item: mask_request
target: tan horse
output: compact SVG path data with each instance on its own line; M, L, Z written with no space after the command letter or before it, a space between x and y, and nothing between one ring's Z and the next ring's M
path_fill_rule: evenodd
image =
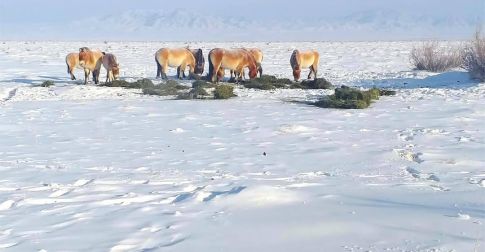
M258 48L248 48L250 49L246 49L254 58L256 62L259 74L260 78L261 77L263 73L262 64L263 56L263 52ZM236 78L238 78L238 77L234 71L232 69L230 72L230 77L232 78L234 74L235 79ZM239 78L240 78L244 78L245 72L244 74L244 69L241 74L243 75L241 76L239 76Z
M85 48L80 48L79 57L79 65L84 69L85 75L85 79L84 83L87 84L88 78L90 73L92 72L94 82L97 84L99 83L99 79L100 71L102 65L103 53L100 51L93 51L89 49L84 47Z
M249 70L249 75L250 79L254 79L257 75L258 71L256 60L254 58L247 50L243 49L236 49L230 50L218 48L211 50L208 57L209 61L209 73L208 77L210 78L212 82L218 82L224 74L224 70L227 69L235 71L235 73L242 75L243 69L247 67Z
M301 52L297 50L294 50L291 56L290 60L290 64L293 70L294 81L298 81L300 78L300 76L302 68L309 68L310 70L310 74L309 72L308 79L310 79L313 72L315 78L317 78L318 67L319 63L319 53L316 51L309 51Z
M74 69L76 68L80 68L79 63L79 53L70 53L66 56L65 60L67 67L67 71L69 75L70 73L71 79L72 80L76 80L76 78L74 74Z
M107 72L106 82L112 82L113 80L117 80L119 77L119 64L117 60L116 56L110 53L103 53L102 63Z
M205 65L205 60L203 54L202 49L189 49L189 47L186 48L192 53L194 57L196 62L194 72L195 74L199 75L203 74ZM185 72L186 71L180 72L180 67L178 67L177 70L177 75L178 77L181 73L184 78L186 77Z
M194 56L190 50L186 48L178 48L172 49L166 48L162 48L155 53L155 60L157 64L157 78L162 77L163 79L167 79L166 71L169 66L178 68L177 72L178 78L182 79L184 75L185 70L189 65L189 70L190 74L189 77L193 75L195 70L196 60Z

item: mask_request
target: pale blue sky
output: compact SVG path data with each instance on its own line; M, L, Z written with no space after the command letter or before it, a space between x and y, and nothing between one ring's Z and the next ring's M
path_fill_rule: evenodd
M358 11L377 10L398 10L409 13L415 13L436 16L444 16L448 15L459 16L466 15L485 16L485 0L312 0L296 1L302 4L295 4L295 1L273 0L247 0L241 1L219 0L190 0L178 1L156 0L87 0L79 1L57 0L0 0L0 21L10 23L51 22L61 22L85 15L94 16L101 16L134 9L156 9L171 10L179 8L183 8L213 15L231 16L231 15L262 19L279 17L283 18L288 16L303 18L311 16L317 18L321 17L326 18L332 16L344 16Z

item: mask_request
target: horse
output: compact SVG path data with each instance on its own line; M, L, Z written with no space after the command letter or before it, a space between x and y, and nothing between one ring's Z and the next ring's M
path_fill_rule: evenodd
M294 81L298 81L300 79L301 69L304 68L309 68L310 72L307 79L311 79L312 72L314 75L315 80L317 78L317 74L319 62L319 53L316 51L307 51L301 52L298 50L294 50L290 58L290 64L293 70Z
M70 74L71 78L71 80L76 80L76 78L74 74L74 69L76 68L80 68L79 63L79 53L70 53L66 56L65 60L67 67L67 73Z
M166 74L168 66L173 67L177 67L177 75L179 79L183 78L186 67L189 66L189 70L190 76L194 74L195 70L196 63L196 59L191 51L187 48L177 48L173 49L167 48L162 48L155 53L155 59L157 66L157 78L161 77L164 79L168 79Z
M107 72L106 83L110 82L119 78L119 65L117 59L115 55L110 53L104 53L103 51L103 54L102 63Z
M84 69L85 75L85 79L84 84L87 84L89 74L92 72L94 82L97 84L99 83L99 78L102 61L104 54L100 51L93 51L88 48L84 47L80 48L79 57L79 65Z
M254 58L256 61L256 62L258 69L259 77L261 77L263 73L262 64L263 57L263 53L260 49L256 48L248 48L250 49L246 49ZM230 77L232 78L234 73L234 77L237 78L236 74L232 69L230 72ZM242 71L242 76L240 76L240 78L244 78L244 71Z
M224 73L225 69L233 70L238 74L242 75L243 69L247 67L249 70L249 75L250 79L256 78L258 71L256 60L254 58L247 50L243 49L234 49L232 50L217 48L211 50L208 56L209 64L209 69L208 78L213 82L218 82L221 77Z
M202 75L204 71L205 61L203 54L202 49L190 49L187 47L188 50L192 53L194 57L196 62L195 66L194 73L198 75ZM177 70L177 76L179 76L181 72L184 78L186 77L185 72L185 71L180 72L180 67L178 67Z

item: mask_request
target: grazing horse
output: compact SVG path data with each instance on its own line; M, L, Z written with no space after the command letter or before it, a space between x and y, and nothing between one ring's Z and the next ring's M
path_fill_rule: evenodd
M246 49L254 58L258 67L259 77L261 77L263 73L262 64L263 56L263 52L258 48L248 48L250 49ZM234 77L237 78L236 74L232 69L230 72L231 79L233 76L234 73ZM240 78L244 78L244 71L242 71L242 76L240 76Z
M107 72L106 83L111 82L118 79L119 77L119 65L117 59L115 55L110 53L103 53L102 63Z
M235 49L231 50L216 48L211 50L208 56L209 62L209 72L208 76L212 82L218 82L220 78L224 75L224 70L227 69L235 71L235 73L242 75L243 69L247 67L249 70L249 75L250 79L254 79L257 75L258 71L256 60L254 58L247 50L243 49Z
M79 57L79 65L84 69L85 75L85 79L84 83L87 84L88 78L90 73L92 72L94 82L97 84L99 83L99 79L100 71L102 65L103 53L100 51L93 51L87 48L83 47L84 48L80 48Z
M166 48L162 48L155 53L155 60L157 64L157 78L162 77L163 79L167 79L166 71L168 67L177 67L177 75L179 79L183 78L186 67L189 66L190 77L194 74L195 70L196 60L194 56L190 50L186 48L178 48L172 49Z
M72 80L76 80L76 78L74 74L74 69L76 68L80 68L79 63L79 53L70 53L66 56L65 60L67 67L67 71L69 75L70 73L71 79Z
M188 50L192 53L194 57L196 62L194 72L195 74L199 75L203 74L204 71L205 61L203 54L202 49L190 49L187 47ZM177 70L177 76L179 76L180 74L180 67L178 67ZM185 79L186 76L184 71L183 70L182 75Z
M319 53L316 51L309 51L301 52L297 50L294 50L291 56L290 60L290 64L293 70L294 81L298 81L300 78L300 76L302 68L310 68L310 72L307 79L311 79L312 72L314 75L315 80L317 78L317 74L319 62Z

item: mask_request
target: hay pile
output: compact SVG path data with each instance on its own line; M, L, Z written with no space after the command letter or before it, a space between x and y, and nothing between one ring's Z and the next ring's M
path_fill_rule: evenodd
M326 108L354 109L363 109L367 108L371 105L374 100L378 100L380 96L387 95L394 95L396 91L382 90L374 88L364 91L353 88L344 86L335 89L335 94L329 96L313 104L319 107Z
M274 76L264 75L259 78L256 78L252 80L244 81L242 83L243 87L264 90L273 90L278 88L289 89L333 89L333 85L324 78L320 78L313 80L306 80L299 83L296 83L289 79L285 78L278 78Z

